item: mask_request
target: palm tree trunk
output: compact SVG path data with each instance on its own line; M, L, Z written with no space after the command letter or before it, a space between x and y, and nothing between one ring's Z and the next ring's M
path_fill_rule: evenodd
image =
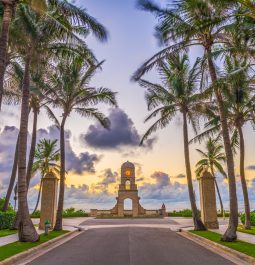
M18 159L18 151L19 135L18 135L16 143L14 158L12 169L12 171L9 184L7 191L6 198L5 196L5 200L2 210L4 212L8 211L7 210L9 205L10 199L13 189L16 178L17 173Z
M215 174L214 172L213 165L210 165L211 172L213 177L214 177L214 180L218 196L220 204L221 210L221 215L224 219L225 215L224 217L224 211L223 204L219 189L218 184L216 180Z
M41 178L40 185L38 195L36 204L34 210L32 214L34 214L36 211L38 207L40 199L42 187L42 180Z
M244 161L245 159L245 149L244 138L242 128L239 124L238 128L240 147L240 177L242 186L244 202L245 212L245 225L244 223L245 229L251 229L250 212L250 208L248 192L246 180L245 175Z
M66 118L67 118L65 114L63 114L63 118L61 123L60 132L60 161L61 165L60 172L60 188L59 193L58 206L56 218L56 222L54 228L55 231L59 231L62 230L62 215L64 202L65 182L65 132L64 130Z
M185 109L183 112L183 130L184 148L185 162L187 179L189 195L191 205L193 221L194 223L194 229L197 230L206 230L206 229L200 218L199 213L197 209L194 192L192 180L191 168L190 164L189 147L188 131L187 124L187 115Z
M10 0L8 1L0 1L5 3L3 3L4 8L4 12L3 17L1 30L0 45L0 109L1 109L3 93L4 80L4 76L6 68L7 47L8 43L9 35L9 29L13 14L14 6L14 2L16 1Z
M30 151L28 163L27 169L27 173L26 177L27 181L27 188L29 188L30 180L31 180L32 170L34 159L35 152L36 146L37 127L38 110L35 107L33 110L34 115L33 118L33 124L32 137Z
M234 162L233 155L230 138L226 115L224 107L224 104L220 90L217 88L215 88L215 95L217 99L221 122L223 139L225 149L227 164L228 175L229 189L230 211L229 225L227 229L222 238L223 241L234 241L238 238L236 233L238 224L238 206L236 190L236 184L234 166ZM212 83L217 81L217 76L216 72L215 67L212 60L211 50L207 48L208 65Z
M24 242L33 242L38 241L39 237L31 220L29 213L27 198L27 192L26 169L26 161L27 145L28 127L29 105L29 98L30 90L29 92L30 82L30 78L29 74L30 66L30 55L28 54L25 61L25 68L23 81L22 94L21 114L20 125L19 139L18 152L18 216L19 214L18 223L18 229L19 241Z

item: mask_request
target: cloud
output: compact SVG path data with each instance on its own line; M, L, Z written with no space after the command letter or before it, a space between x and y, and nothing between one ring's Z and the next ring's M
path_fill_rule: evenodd
M187 177L183 174L178 174L178 175L174 177L177 179L182 179Z
M83 172L87 172L94 173L95 171L95 163L99 162L101 158L102 157L95 154L91 154L88 152L83 152L77 155L73 150L71 145L70 142L71 136L71 132L67 130L65 132L65 146L66 166L66 170L68 171L72 171L78 174L82 174ZM54 126L50 126L47 130L43 129L38 130L38 140L43 139L41 138L52 139L59 139L59 130L58 128Z
M155 183L146 183L142 186L140 187L139 191L142 199L149 199L165 201L188 201L188 194L187 185L183 184L181 184L178 182L172 182L170 179L169 175L163 172L158 171L153 173L150 177L151 179L155 181Z
M0 172L0 194L5 194L9 183L12 168L15 149L19 130L14 126L5 126L0 132L0 160L5 162L1 163ZM96 154L91 154L88 152L84 152L77 154L74 152L70 143L71 134L70 130L65 132L66 146L66 170L81 174L85 172L94 173L95 171L95 164L102 158ZM59 139L59 130L55 126L51 126L46 129L39 129L37 132L37 142L43 138L50 139ZM30 187L32 188L36 186L41 179L38 173L31 181ZM28 145L27 156L29 153L31 136L29 133L28 138Z
M255 165L250 165L246 167L246 170L255 170Z
M139 146L140 140L140 136L133 122L124 111L118 108L110 109L109 117L111 124L110 129L108 130L102 127L100 124L90 125L87 132L80 137L81 141L88 144L89 146L100 149L114 149L127 146L134 147ZM148 149L151 149L157 138L152 138L145 142L144 147Z
M101 175L97 176L100 178L100 181L94 185L93 184L93 189L94 191L98 191L104 193L108 193L108 189L109 185L114 184L116 188L118 183L119 185L117 178L118 180L118 173L114 171L111 171L113 170L109 168L104 170L103 170Z

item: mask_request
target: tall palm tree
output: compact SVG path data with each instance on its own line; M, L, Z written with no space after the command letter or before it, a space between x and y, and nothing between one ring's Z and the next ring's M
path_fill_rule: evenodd
M140 0L138 2L140 7L155 14L159 21L156 28L157 34L166 47L155 55L141 66L134 75L133 79L137 80L145 73L151 69L156 63L168 54L174 53L178 53L182 50L185 50L194 46L200 46L203 50L204 66L208 67L211 81L214 87L214 95L217 100L219 110L222 129L223 139L226 155L229 188L230 206L230 212L229 225L221 240L232 241L236 240L237 236L236 232L238 223L238 207L236 189L235 173L234 168L234 162L229 132L221 91L217 85L218 77L215 64L213 60L213 48L217 45L224 43L224 34L226 34L226 27L230 22L230 18L233 12L231 2L227 1L207 0L209 1L199 0L182 0L173 2L169 0L169 4L167 8L162 8L150 0Z
M19 63L15 61L11 61L7 68L7 72L5 78L5 88L3 100L3 104L14 105L20 104L22 97L22 81L24 74L22 67ZM34 113L33 118L33 125L31 145L27 167L27 186L29 186L29 182L31 177L36 141L37 119L40 108L46 104L44 96L35 84L36 78L35 74L32 74L32 83L29 89L30 90L29 109ZM14 184L16 179L18 160L18 137L17 139L12 169L9 185L7 190L7 194L5 200L3 211L6 211L6 207L9 203L10 197L13 190Z
M245 213L245 225L244 223L246 229L251 229L250 210L250 205L248 191L245 174L245 142L244 138L243 129L244 125L248 122L255 123L254 112L255 107L254 100L254 96L252 92L254 88L253 81L254 76L250 77L249 74L249 68L245 68L247 70L239 71L228 80L227 86L224 95L225 105L227 109L228 123L229 128L233 131L233 135L238 137L239 142L240 158L239 164L240 168L240 176L243 194ZM244 62L227 57L225 65L226 71L227 73L234 72L239 69L242 64L246 65L246 62Z
M10 180L7 190L7 191L4 202L3 206L1 210L4 212L5 212L9 209L8 208L10 201L11 196L14 186L16 178L17 173L18 157L18 142L19 137L17 137L17 139L15 149L13 164L11 173Z
M82 58L78 57L72 60L64 60L60 62L52 72L50 76L48 76L49 88L51 92L49 99L53 107L61 108L62 114L61 121L60 123L53 113L52 109L48 109L48 115L53 118L60 130L60 187L58 205L56 223L53 230L62 230L62 214L64 201L65 179L65 125L68 118L72 112L75 112L83 117L93 118L99 121L103 127L108 128L110 123L103 113L97 110L96 105L100 103L104 103L117 106L115 95L111 90L104 88L97 89L89 85L91 79L99 68L101 67L102 63L95 66L88 67Z
M19 0L1 0L0 2L2 6L1 6L3 14L2 20L0 40L0 110L1 108L3 94L4 76L6 68L7 49L8 45L9 35L9 30L13 16L14 16L16 8L19 3L23 3L25 1ZM39 11L43 11L46 7L46 2L43 0L30 0L28 2L33 9Z
M243 132L243 126L250 121L253 125L255 121L254 112L254 96L252 92L254 89L254 77L249 75L250 71L250 67L244 67L247 65L246 60L242 61L230 57L226 57L224 70L226 78L222 88L222 93L228 120L227 120L229 129L232 133L232 148L234 153L236 153L235 147L239 147L240 152L239 154L240 176L243 193L245 213L245 225L246 229L251 229L250 214L250 206L247 185L245 175L245 144ZM209 110L207 114L209 118L209 120L205 127L206 131L198 135L194 139L200 140L204 137L209 135L212 133L217 133L221 134L220 116L217 108L211 109L209 105ZM241 72L240 69L244 69ZM231 77L227 77L231 74Z
M4 76L6 68L6 61L7 49L9 37L9 31L13 17L17 8L21 5L28 5L38 14L42 14L42 17L47 17L48 20L51 20L51 25L48 24L48 31L51 32L54 27L58 27L62 32L67 33L70 29L70 25L76 23L76 31L79 32L78 35L87 35L90 31L95 35L98 40L103 41L107 40L107 32L103 25L99 23L96 19L89 15L85 9L79 8L66 0L0 0L3 15L2 20L0 40L0 110L1 106L3 93Z
M41 192L42 185L42 181L43 177L47 175L49 172L53 172L58 175L59 175L60 171L60 167L58 163L60 159L60 155L59 150L55 149L57 148L57 140L53 140L41 139L37 145L35 152L35 161L33 165L33 174L40 170L41 177L38 195L36 204L33 213L37 210L39 204Z
M18 211L15 224L18 228L20 241L29 241L33 242L38 240L38 235L34 227L30 218L27 200L27 188L28 188L26 164L27 141L28 125L30 91L30 74L31 69L37 66L39 59L48 55L53 51L50 49L45 49L48 45L52 43L56 44L56 37L62 37L61 34L57 35L52 32L47 32L45 27L49 21L43 21L30 9L26 6L21 5L17 12L18 12L17 16L21 20L16 20L15 29L16 45L13 41L13 45L24 60L24 73L22 85L22 94L21 113L19 137L18 152Z
M224 147L223 146L219 141L218 139L212 139L210 136L209 138L206 142L206 150L205 152L200 149L196 149L200 154L203 158L197 162L196 167L196 173L197 177L199 177L204 168L204 166L209 166L211 172L214 179L217 192L220 204L221 210L221 214L224 218L224 211L223 204L218 185L215 175L215 169L221 173L224 177L227 177L226 173L223 168L221 163L226 161L226 159L225 155L223 151Z
M80 37L86 37L90 31L94 33L101 40L106 38L106 33L102 25L88 15L86 18L86 12L65 1L54 1L50 2L50 9L47 11L48 15L41 17L26 5L19 5L16 18L14 22L13 29L15 33L16 42L12 42L12 47L14 47L22 57L25 63L24 70L24 75L22 89L22 100L20 130L18 150L18 157L23 159L18 159L18 184L19 206L16 222L19 228L19 237L20 241L34 241L38 239L36 232L32 233L33 226L29 216L26 194L24 187L25 182L27 186L26 173L26 157L28 117L29 112L30 84L30 72L35 69L39 69L38 64L42 58L53 59L52 56L56 59L63 55L67 56L81 54L83 55L87 63L92 64L96 61L94 56ZM24 226L25 221L26 220L26 226ZM79 22L79 27L76 23Z
M201 72L200 73L197 61L191 69L189 66L188 56L186 55L173 55L169 56L164 60L160 61L157 66L157 71L159 74L162 81L162 85L152 83L148 81L141 79L138 81L140 86L144 87L147 89L145 97L148 105L148 110L152 110L152 113L146 118L146 122L159 115L159 117L148 130L143 137L141 143L153 132L160 128L165 128L178 112L182 114L183 126L184 155L185 159L186 171L189 195L192 211L195 230L205 230L205 227L202 222L199 215L196 204L192 181L192 176L190 162L188 128L188 120L196 131L196 116L194 114L202 98L201 94L197 90Z

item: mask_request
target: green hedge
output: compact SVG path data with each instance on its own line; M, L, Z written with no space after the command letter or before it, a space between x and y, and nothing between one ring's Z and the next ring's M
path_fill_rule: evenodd
M0 211L1 211L4 205L5 199L6 198L0 198ZM7 211L9 212L10 211L14 211L14 210L11 204L9 203Z
M254 226L255 226L255 212L252 212L250 213L251 217L251 225ZM245 215L243 212L240 216L240 219L243 225L245 222Z
M0 212L0 230L5 229L10 229L12 226L13 221L15 217L15 213L13 212Z
M87 213L83 210L76 210L76 209L72 207L70 208L69 208L65 210L64 210L62 215L64 218L73 217L88 217L88 213ZM36 212L31 215L31 218L40 218L40 212L38 209Z
M192 217L192 213L191 209L186 209L178 211L175 210L171 212L168 212L168 216L171 217ZM225 217L229 217L229 212L225 212ZM222 217L220 213L218 211L218 217ZM199 214L201 214L200 212L199 210Z
M31 213L31 218L40 218L40 210L36 210L32 215Z
M191 209L186 209L178 211L175 210L171 212L168 213L168 216L173 217L192 217L192 213Z
M88 213L87 213L83 210L79 209L81 210L76 210L76 209L72 207L70 208L69 208L63 211L63 215L61 216L66 217L88 217Z

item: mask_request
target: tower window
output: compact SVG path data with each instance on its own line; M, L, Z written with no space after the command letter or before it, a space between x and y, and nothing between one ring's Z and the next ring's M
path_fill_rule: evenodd
M126 190L130 190L131 188L131 184L129 180L128 179L125 183L125 188Z

